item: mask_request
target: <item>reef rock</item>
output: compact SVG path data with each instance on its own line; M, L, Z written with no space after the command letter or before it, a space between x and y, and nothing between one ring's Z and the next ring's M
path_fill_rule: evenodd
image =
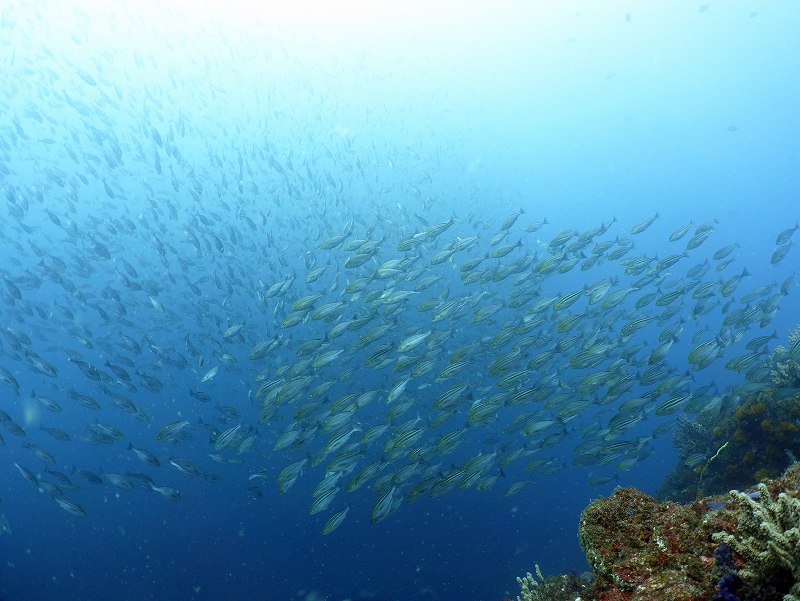
M799 496L800 464L794 464L780 479L767 481L753 491L706 498L688 505L658 501L634 488L619 488L609 497L594 501L582 513L579 530L579 540L595 573L594 599L609 601L705 601L716 600L737 601L739 591L749 599L755 594L764 601L791 599L800 586L794 579L800 572L785 562L797 548L800 527ZM754 517L775 516L770 531L775 536L776 546L754 535ZM782 572L776 576L764 571L777 564L766 559L764 553L771 548L781 555ZM760 545L750 553L747 546L751 543Z

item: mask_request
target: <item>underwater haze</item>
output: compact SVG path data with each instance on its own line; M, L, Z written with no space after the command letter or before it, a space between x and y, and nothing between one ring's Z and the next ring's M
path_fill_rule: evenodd
M579 514L589 501L625 484L653 494L679 460L671 435L679 419L697 420L770 385L769 356L797 323L800 198L800 4L793 2L298 2L10 2L0 6L0 469L0 596L4 601L61 599L357 601L497 600L518 594L515 578L539 564L545 575L589 569L576 539Z

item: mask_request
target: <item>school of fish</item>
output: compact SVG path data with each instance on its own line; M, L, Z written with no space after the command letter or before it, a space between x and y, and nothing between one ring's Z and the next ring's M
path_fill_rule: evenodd
M3 205L0 353L0 446L0 460L36 494L48 494L54 507L79 518L92 519L84 504L110 489L121 494L154 494L178 503L184 477L237 488L256 499L272 491L287 494L301 477L315 481L308 513L326 515L322 533L334 532L349 516L349 495L371 495L371 522L378 523L406 504L468 488L483 492L498 486L509 497L563 469L591 469L591 483L600 484L648 459L653 438L668 432L678 418L716 410L770 385L768 360L776 335L770 325L795 284L790 270L778 281L767 274L785 265L797 224L778 233L769 265L747 265L739 258L740 242L719 239L717 219L672 224L663 235L653 231L669 219L656 213L637 223L612 216L588 229L573 229L569 215L541 214L535 197L510 210L460 210L459 198L435 177L437 157L422 149L359 142L285 118L303 132L240 147L212 136L200 122L164 101L170 90L124 88L96 61L38 74L50 84L47 93L29 94L21 80L10 81L1 99L6 117L0 125L0 168ZM704 376L712 365L728 374L725 381ZM18 55L18 69L37 71L38 65ZM4 517L0 530L12 531Z

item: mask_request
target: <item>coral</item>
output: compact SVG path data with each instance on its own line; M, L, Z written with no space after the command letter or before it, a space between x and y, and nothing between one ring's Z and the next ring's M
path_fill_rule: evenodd
M660 601L666 599L673 601L800 601L800 463L795 463L779 479L760 484L756 491L740 493L735 491L723 496L711 497L686 505L658 501L635 489L619 488L609 497L594 501L584 511L580 519L579 540L596 575L595 598L599 600Z
M585 601L590 601L591 597L592 582L589 578L568 574L544 578L537 563L535 569L536 577L529 572L522 578L517 576L517 582L521 589L521 595L516 597L516 601L574 601L578 599Z
M800 342L800 323L788 334L788 341L792 347L796 345Z
M746 494L735 491L730 492L730 504L738 509L738 524L733 532L724 531L714 534L713 540L730 546L745 562L737 574L743 584L743 594L748 597L763 599L782 599L786 601L800 601L800 502L795 491L771 492L768 486L763 483L758 486L758 494Z
M682 502L688 502L705 495L716 494L745 487L752 483L779 476L786 466L800 457L800 394L795 394L795 388L776 388L771 385L740 400L738 404L725 406L712 416L700 414L696 424L679 422L673 442L682 460L660 487L656 497ZM715 449L723 449L714 459L710 459ZM707 446L709 438L712 446Z
M681 414L678 418L673 437L673 445L678 451L680 459L685 459L690 456L697 453L707 453L711 447L712 439L711 434L706 426L700 422L691 420Z
M724 496L709 497L686 505L658 501L634 488L617 488L611 496L593 501L581 514L578 539L594 572L594 588L590 592L588 579L576 580L583 588L571 588L576 582L575 577L543 578L537 566L538 579L530 574L518 579L523 594L516 601L573 601L579 595L582 600L621 601L800 601L800 463L795 463L777 480L768 480L749 492L732 491Z
M535 572L542 584L528 571L524 578L517 577L517 582L521 589L521 595L516 597L516 601L545 601L545 597L542 596L543 590L544 578L538 564L535 564Z
M800 387L800 361L796 355L796 350L800 344L800 324L796 328L789 333L788 338L790 346L790 351L781 346L776 347L770 359L771 375L772 384L777 388L795 388Z
M696 421L680 418L673 442L682 460L659 490L659 498L681 499L689 504L661 502L633 488L617 488L610 497L594 500L581 515L578 538L595 575L593 591L580 592L581 598L605 601L800 601L800 464L796 459L800 454L800 326L789 335L791 350L776 349L770 360L772 383L762 382L757 391L741 399L726 394L713 412L700 412ZM523 592L517 601L551 601L570 598L564 594L570 589L555 579L543 579L537 567L538 580L530 574L518 580ZM756 491L728 493L692 501L710 492L747 487L752 481L761 481ZM767 480L783 472L777 480ZM552 582L557 588L545 588Z
M695 601L709 599L715 588L707 567L712 563L709 535L702 526L700 517L705 508L701 506L684 506L673 503L661 503L641 492L631 488L617 488L610 497L594 501L584 511L580 519L579 540L597 577L595 592L598 599L626 598L632 601L647 601L659 599L671 599L675 601Z
M713 597L713 601L742 601L734 592L739 588L739 581L734 572L728 572L721 577L717 585L718 591Z
M796 462L788 468L782 477L782 481L785 487L790 490L800 490L800 462Z
M770 361L771 372L770 372L772 384L777 388L795 388L800 386L800 362L790 357L785 348L778 346Z
M717 583L717 591L714 596L712 601L741 601L737 594L741 586L741 581L734 567L734 562L732 549L727 545L723 543L718 546L714 553L715 565L715 572L721 574Z

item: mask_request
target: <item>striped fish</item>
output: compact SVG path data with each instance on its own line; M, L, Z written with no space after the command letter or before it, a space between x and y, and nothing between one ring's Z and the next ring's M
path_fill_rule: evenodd
M372 509L371 516L371 523L375 524L386 518L391 512L393 508L396 487L392 487L392 488L379 495Z
M343 509L333 514L328 520L323 527L322 532L323 535L328 535L339 527L346 517L349 511L350 507L349 505Z

